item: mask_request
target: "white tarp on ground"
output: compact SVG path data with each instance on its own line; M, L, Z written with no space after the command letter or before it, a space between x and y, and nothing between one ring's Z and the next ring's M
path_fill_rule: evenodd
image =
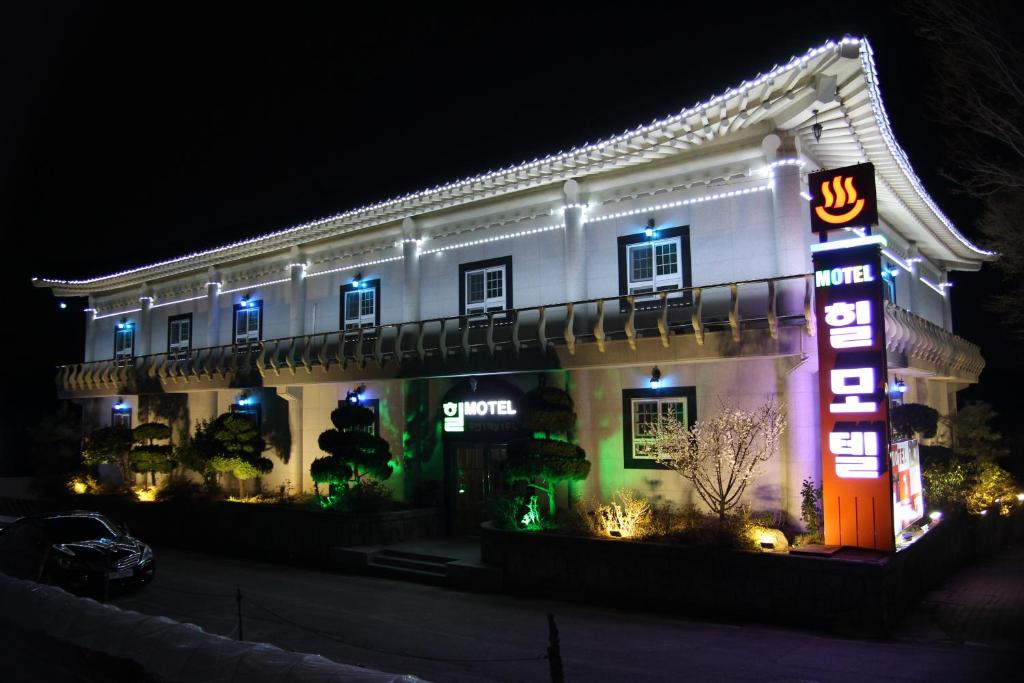
M423 683L414 676L390 674L337 663L317 655L293 653L265 643L241 642L205 632L194 624L183 624L165 617L150 616L72 595L59 588L12 578L0 573L0 618L21 628L41 631L59 640L113 656L133 660L158 677L167 681L243 683L279 682L342 683Z

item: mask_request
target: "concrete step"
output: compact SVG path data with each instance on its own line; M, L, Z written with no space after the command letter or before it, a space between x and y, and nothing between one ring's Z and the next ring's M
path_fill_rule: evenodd
M402 558L423 562L431 562L439 564L444 564L452 561L458 558L437 555L421 553L390 548L386 548L378 552L378 555L386 555L391 557Z
M430 572L434 572L443 574L445 570L446 561L438 561L431 559L420 559L412 556L408 553L398 554L394 554L390 551L385 550L374 554L370 557L369 562L370 566L384 566Z

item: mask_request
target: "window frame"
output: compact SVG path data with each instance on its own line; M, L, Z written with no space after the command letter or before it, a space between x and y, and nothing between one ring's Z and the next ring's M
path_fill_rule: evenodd
M229 407L229 412L233 414L247 415L253 418L258 431L262 434L262 406L259 402L243 406L233 402Z
M112 406L111 409L111 417L110 426L113 427L123 426L132 429L132 416L133 412L130 404L126 410L118 410ZM123 425L118 425L118 418L127 418L127 424Z
M190 358L192 347L194 326L192 313L185 313L169 317L167 323L167 353L168 357L177 360ZM173 325L187 321L189 332L187 346L182 350L175 351L172 347L172 329Z
M484 318L489 314L496 314L514 309L513 296L513 282L512 255L507 256L459 264L459 315L474 319ZM470 313L467 309L468 289L468 275L482 271L484 275L484 302L482 311ZM502 305L501 309L489 310L494 306L488 306L487 287L487 273L496 271L502 268Z
M339 329L345 332L356 332L360 329L380 326L381 294L381 279L364 280L366 286L357 288L352 283L341 285L341 293L339 324ZM355 323L350 328L346 313L346 301L349 293L356 292L372 292L374 297L374 312L372 321L361 321L364 316L360 315L360 321ZM360 307L363 302L360 298Z
M632 234L619 236L617 240L618 260L619 294L625 296L634 293L638 300L648 302L657 300L660 291L667 291L675 304L692 305L692 280L690 234L689 225L657 230L658 237L648 237L644 231ZM647 244L651 244L651 292L635 293L630 290L643 286L633 281L630 257L631 252ZM677 260L678 274L671 277L672 283L665 283L670 276L657 276L657 259L656 250L658 246L676 242L678 251ZM674 284L678 286L670 288L668 284ZM659 278L664 282L660 285Z
M371 425L373 430L371 434L380 437L380 398L365 398L360 400L359 404L371 410L374 415L374 423ZM339 408L346 404L346 400L344 398L338 400L338 406Z
M250 302L251 306L244 306L240 303L235 304L233 308L232 321L232 343L236 350L248 350L262 342L263 338L263 323L264 319L263 310L263 299ZM238 312L242 310L251 311L255 310L258 315L258 327L256 340L247 340L240 343L238 333Z
M622 411L623 457L625 469L666 469L666 467L647 457L635 457L635 448L644 441L634 438L634 407L637 403L654 400L658 401L660 417L662 402L685 402L686 425L691 425L695 422L697 413L696 390L695 386L675 386L655 389L622 389Z
M131 365L135 356L135 346L136 330L134 322L130 321L125 321L124 326L120 330L116 324L114 330L113 357L116 366ZM119 354L119 347L118 338L121 333L130 335L131 343L127 355L123 353Z

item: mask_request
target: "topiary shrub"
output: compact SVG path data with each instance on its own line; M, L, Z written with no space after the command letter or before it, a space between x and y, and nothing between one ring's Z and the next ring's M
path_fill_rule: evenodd
M169 444L155 444L154 441L169 440L171 436L171 429L166 425L159 423L143 423L132 430L132 438L134 445L129 454L129 458L132 470L141 473L150 473L151 483L155 485L157 472L164 473L169 472L177 465L171 458L173 447Z
M353 491L372 481L382 481L388 479L392 474L390 446L386 440L367 431L375 420L373 411L352 400L347 400L331 413L331 421L334 427L321 433L318 439L319 448L330 455L312 461L310 473L315 485L328 484L327 504L332 506L340 501L339 496L346 495L354 502L362 497L372 498L374 493ZM319 496L318 486L315 493Z
M523 481L529 486L542 492L547 496L549 515L553 517L556 511L556 485L562 482L577 481L587 478L591 466L583 449L577 445L564 441L550 439L553 432L570 432L576 421L572 397L564 390L543 386L526 393L520 404L520 417L522 426L529 431L544 433L544 437L521 438L512 440L508 446L508 456L503 466L504 477L510 482Z
M936 437L939 415L935 409L923 404L910 403L897 406L892 409L890 415L891 428L897 440L929 438Z
M236 413L224 413L209 426L208 435L210 441L207 445L214 454L208 460L209 467L215 472L224 473L231 472L239 481L239 497L244 497L244 482L271 471L274 463L261 455L266 448L266 443L261 436L258 426L253 419L245 415Z

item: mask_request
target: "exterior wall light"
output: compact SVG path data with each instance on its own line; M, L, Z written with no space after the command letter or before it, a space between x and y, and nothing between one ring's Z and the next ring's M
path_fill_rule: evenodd
M654 228L655 222L653 218L648 220L647 226L645 229L645 236L649 238L653 238L657 236L657 232Z
M63 310L67 308L67 303L64 301L60 301L58 305L61 310Z
M352 282L352 286L356 289L363 288L366 284L362 277L362 272L356 274Z
M353 390L346 391L346 402L352 404L359 404L361 401L361 396L365 391L366 387L365 384L361 384Z
M814 123L812 126L812 133L816 141L816 142L820 142L821 136L823 131L823 127L818 121L818 110L816 109L812 111L814 118Z
M905 394L907 391L907 386L902 378L897 377L894 381L889 392L894 396Z
M113 406L114 411L123 412L129 410L130 406L126 403L125 403L121 397L118 397L117 402Z
M662 378L662 374L659 368L656 366L652 369L651 376L649 382L651 388L656 389L660 388Z

